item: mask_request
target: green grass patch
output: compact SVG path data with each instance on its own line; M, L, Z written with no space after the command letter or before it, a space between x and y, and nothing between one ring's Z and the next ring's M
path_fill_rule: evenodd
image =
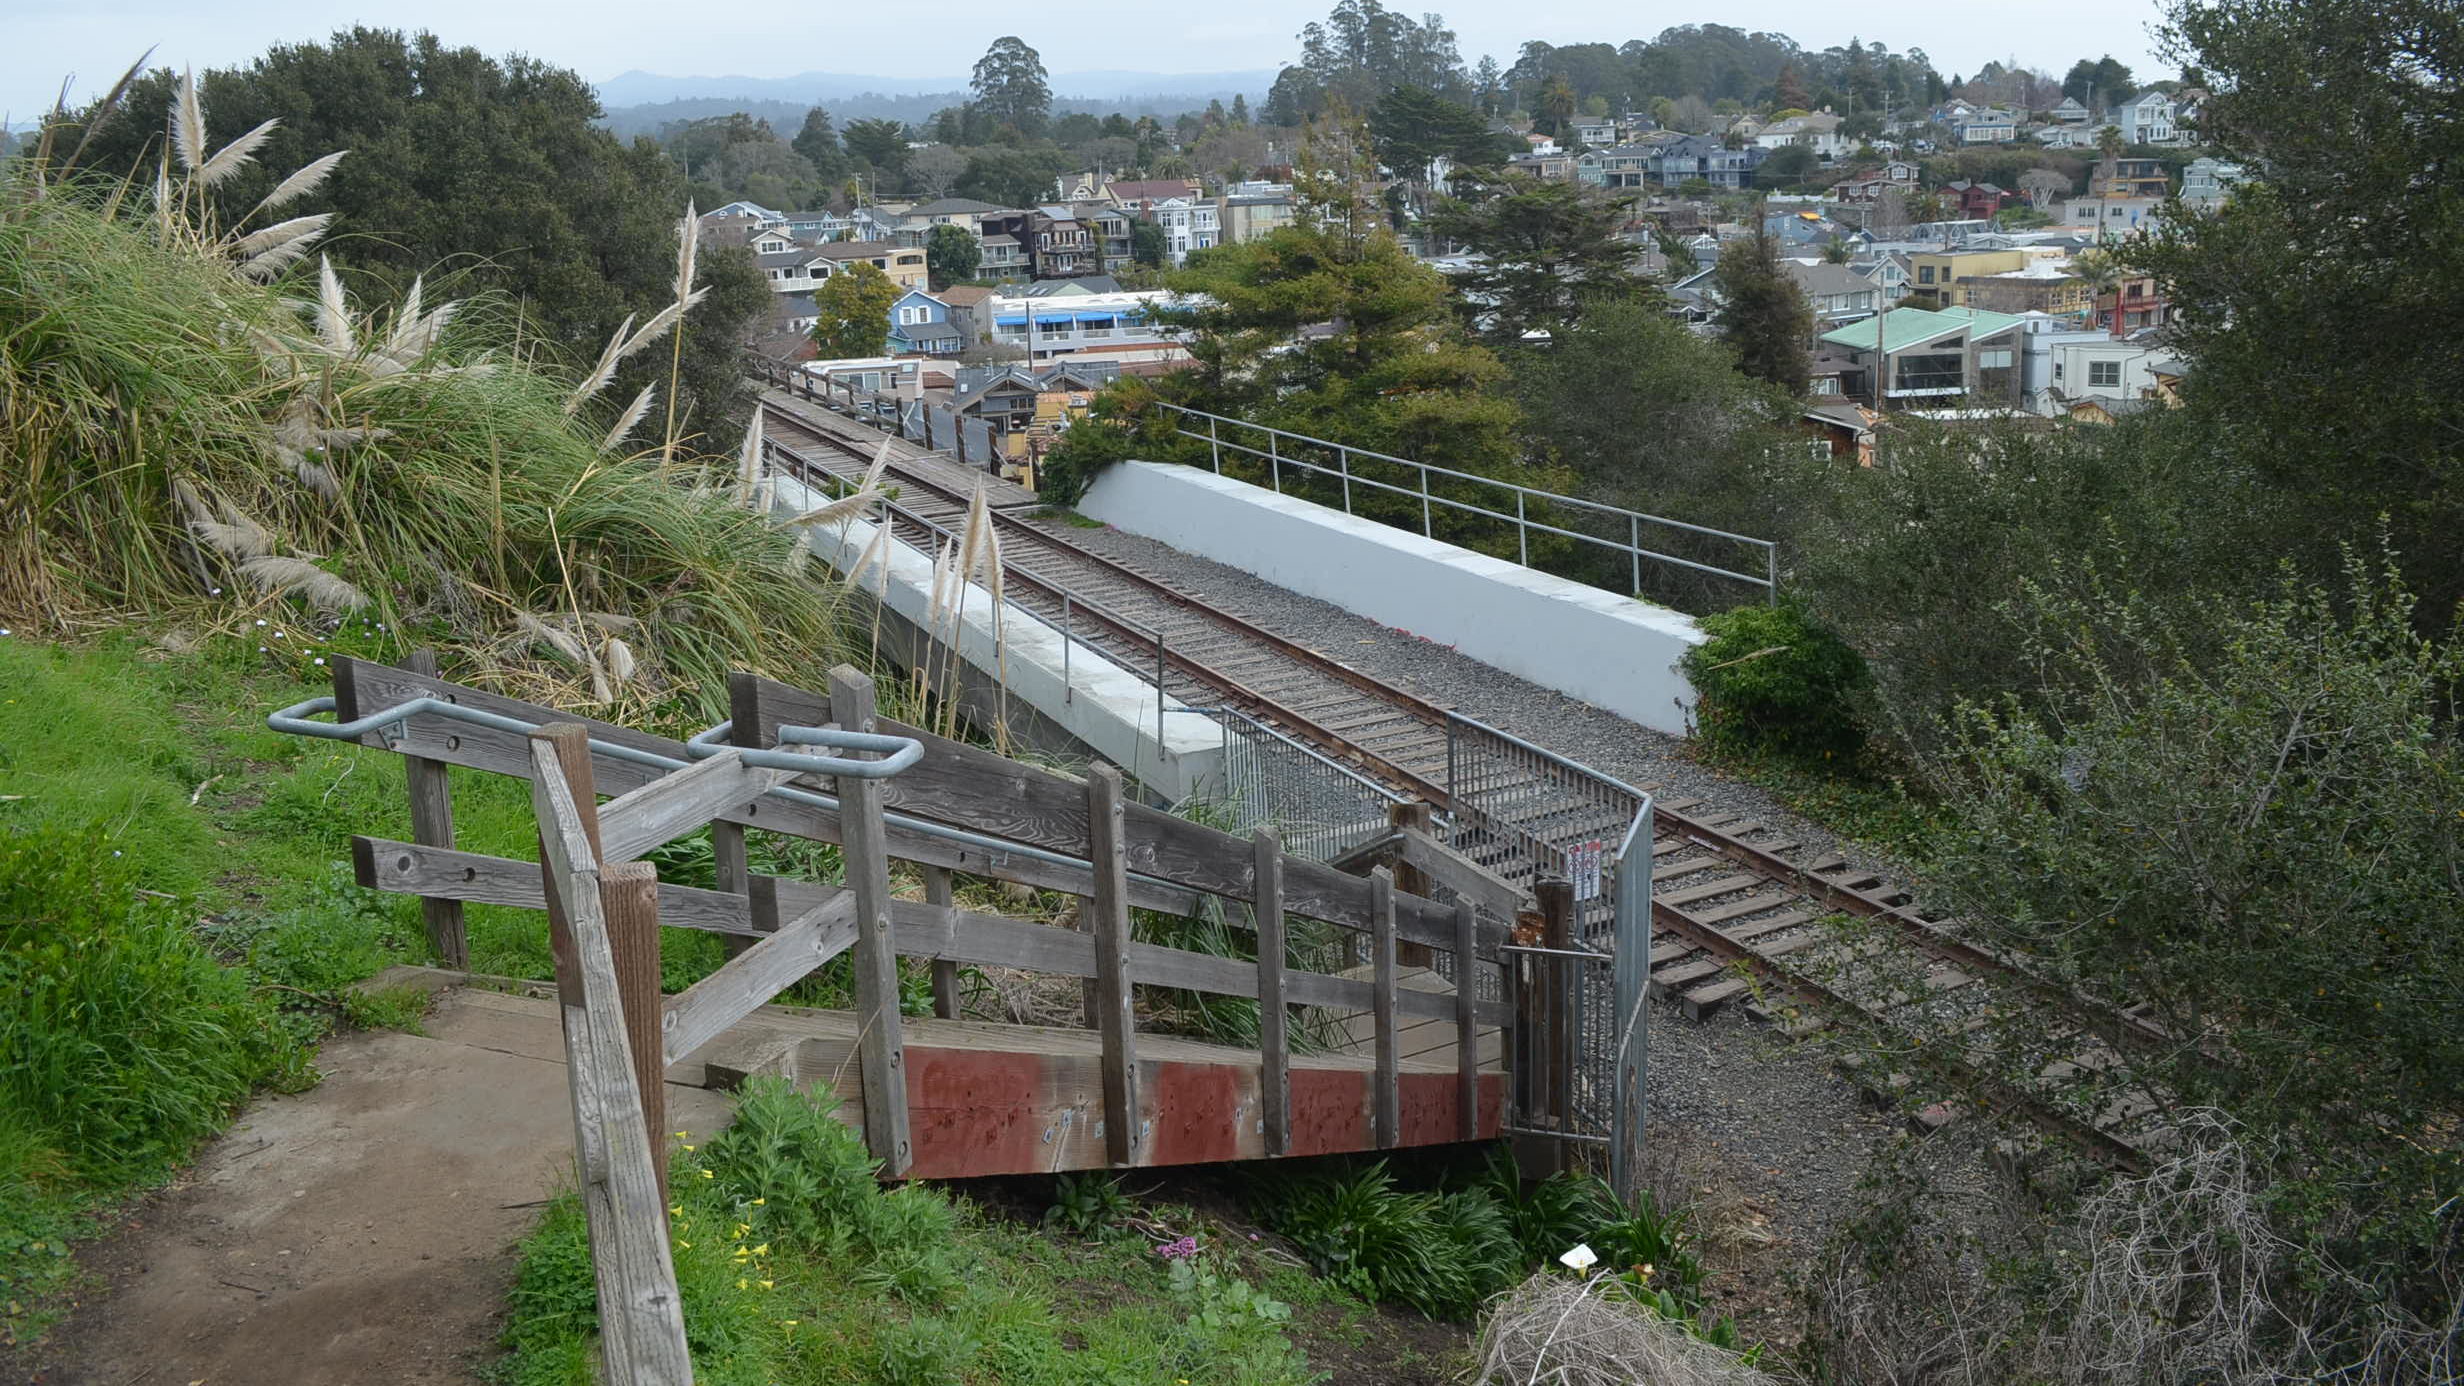
M672 1244L697 1380L713 1383L876 1383L927 1386L959 1381L1010 1386L1145 1386L1182 1381L1267 1386L1318 1380L1288 1334L1290 1308L1259 1285L1227 1249L1206 1247L1169 1259L1135 1235L1083 1241L1000 1220L926 1185L880 1186L860 1137L830 1114L830 1106L772 1082L748 1089L727 1132L676 1152ZM570 1194L557 1200L523 1250L498 1378L509 1386L583 1386L592 1380L597 1320L584 1217Z

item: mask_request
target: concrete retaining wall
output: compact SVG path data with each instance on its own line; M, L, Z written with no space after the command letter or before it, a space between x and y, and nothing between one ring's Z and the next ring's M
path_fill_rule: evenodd
M1689 616L1190 467L1131 461L1102 471L1077 508L1092 518L1257 575L1281 586L1454 648L1465 655L1664 732L1683 735L1694 694L1676 661L1705 637Z
M1167 697L1160 709L1153 684L1111 662L1080 639L1069 655L1065 682L1062 632L1013 605L1005 613L997 642L991 595L981 586L971 586L958 627L964 705L979 722L1005 715L1019 738L1053 751L1092 753L1120 767L1160 798L1176 801L1220 784L1224 732L1214 721ZM917 652L949 639L950 619L931 620L932 558L893 538L886 585L875 570L866 574L860 588L869 599L879 589L883 614L882 650L912 669ZM859 520L842 525L813 525L807 541L813 552L843 574L860 561L873 541L875 525ZM801 514L825 502L818 493L781 477L773 505L774 514Z

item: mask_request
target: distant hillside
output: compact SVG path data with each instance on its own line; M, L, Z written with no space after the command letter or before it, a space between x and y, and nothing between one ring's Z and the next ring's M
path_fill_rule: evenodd
M783 133L793 132L811 106L824 105L838 122L863 118L890 118L918 124L969 98L964 77L895 79L814 72L784 78L718 77L675 77L632 71L598 85L607 125L622 137L654 133L665 124L741 112L766 120ZM1175 74L1122 71L1056 74L1052 79L1055 113L1150 114L1165 118L1244 94L1255 105L1272 83L1271 71Z

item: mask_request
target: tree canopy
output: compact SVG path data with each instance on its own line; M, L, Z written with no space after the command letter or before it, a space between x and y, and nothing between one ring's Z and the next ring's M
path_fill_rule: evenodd
M1633 269L1637 248L1621 234L1630 211L1627 201L1579 185L1511 173L1456 180L1457 196L1441 201L1431 225L1439 235L1473 253L1476 263L1455 278L1458 291L1479 335L1494 345L1511 345L1535 330L1555 335L1568 329L1587 300L1643 298L1651 285Z
M885 353L889 330L889 314L904 291L882 271L867 261L856 261L830 276L814 293L818 319L811 335L821 356L826 359L873 357Z
M224 195L253 201L271 189L276 174L334 150L350 150L331 178L296 210L337 215L328 252L337 263L400 282L444 269L509 297L534 336L579 361L593 358L626 315L647 318L674 297L677 224L689 196L680 168L649 140L626 145L593 124L602 112L589 85L576 74L523 57L491 58L475 49L449 47L434 36L362 27L339 32L324 42L277 46L245 67L202 74L209 139L218 145L273 117L281 120L252 165L231 177ZM701 279L712 291L683 331L684 408L692 432L723 445L741 427L729 417L742 394L740 349L770 310L770 297L745 248L711 245L700 255ZM98 127L85 164L150 183L161 152L161 123L120 117ZM168 110L179 75L160 69L137 79L125 99L130 110ZM639 357L627 363L615 389L637 389L666 367Z
M1808 342L1812 334L1812 313L1801 290L1779 262L1777 239L1759 224L1754 235L1734 241L1723 252L1712 276L1720 299L1719 323L1721 339L1736 353L1739 368L1748 376L1771 383L1796 396L1807 389L1810 367Z
M997 39L975 66L970 83L975 106L994 122L1029 140L1042 134L1050 115L1051 94L1045 69L1036 51L1014 35Z

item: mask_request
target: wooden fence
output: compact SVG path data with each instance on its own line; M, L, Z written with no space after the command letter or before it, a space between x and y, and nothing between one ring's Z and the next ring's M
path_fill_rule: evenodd
M956 1017L958 968L989 965L1084 979L1101 1045L1103 1160L1124 1167L1149 1158L1132 987L1146 985L1258 1000L1260 1155L1294 1152L1291 1006L1366 1013L1375 1028L1366 1147L1405 1143L1398 1038L1408 1027L1451 1026L1456 1075L1442 1103L1421 1083L1413 1139L1473 1139L1502 1129L1499 1075L1481 1073L1477 1038L1484 1025L1511 1035L1519 1010L1541 1011L1549 998L1504 950L1511 925L1534 926L1526 898L1432 841L1408 812L1352 865L1366 876L1282 851L1271 829L1240 838L1126 799L1118 771L1098 764L1084 782L877 716L870 680L842 666L822 693L743 674L730 679L732 721L688 744L447 683L424 660L400 669L345 657L335 663L334 713L344 724L434 699L400 718L379 717L359 740L407 757L414 842L354 838L360 884L418 896L440 959L465 966L464 901L547 909L573 1089L576 1131L611 1380L652 1383L689 1380L665 1224L663 1074L840 952L852 953L863 1133L885 1176L913 1165L897 958L929 960L936 1016ZM542 845L539 864L456 850L446 766L516 775L530 780ZM814 776L764 754L820 730L884 734L919 744L922 756L892 777ZM1190 915L1210 896L1235 904L1225 917L1256 931L1254 962L1136 941L1132 908ZM954 904L954 873L1080 896L1078 931L971 911ZM842 886L753 874L747 867L746 827L839 844L845 865ZM1370 961L1366 978L1296 969L1287 962L1286 916L1312 918L1351 932ZM729 935L733 957L679 995L659 995L659 933L668 926ZM708 824L713 835L717 889L660 882L642 855ZM1447 954L1456 986L1439 992L1398 986L1399 949L1415 962ZM893 858L921 872L923 900L892 897ZM1546 1065L1506 1082L1553 1086ZM1502 979L1494 999L1481 999L1483 971Z

